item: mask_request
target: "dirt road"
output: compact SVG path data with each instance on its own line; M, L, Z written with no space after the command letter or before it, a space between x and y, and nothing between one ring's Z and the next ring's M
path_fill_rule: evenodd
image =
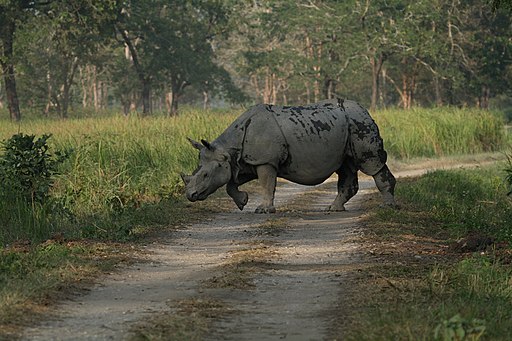
M128 340L151 334L144 326L154 329L151 322L161 317L185 316L183 322L202 315L202 320L190 328L209 330L196 338L214 340L337 340L340 330L335 322L338 313L343 307L344 288L350 268L360 259L355 241L360 229L359 223L365 212L362 208L363 201L380 199L371 179L360 179L360 192L348 203L346 212L328 213L323 211L335 197L336 183L332 180L318 187L307 187L289 183L280 183L276 195L277 215L257 215L253 213L259 195L250 193L250 201L244 212L232 210L220 213L204 222L171 232L156 243L148 246L149 255L147 260L107 277L85 295L59 304L57 317L24 331L22 340ZM201 315L200 309L209 310L208 314ZM174 327L180 328L178 319ZM222 202L228 199L214 199Z

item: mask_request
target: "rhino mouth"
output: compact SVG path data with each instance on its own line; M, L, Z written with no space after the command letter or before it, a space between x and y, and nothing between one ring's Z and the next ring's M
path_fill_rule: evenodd
M206 199L209 195L208 191L204 191L199 193L197 192L187 193L187 199L192 202L198 201L202 201Z

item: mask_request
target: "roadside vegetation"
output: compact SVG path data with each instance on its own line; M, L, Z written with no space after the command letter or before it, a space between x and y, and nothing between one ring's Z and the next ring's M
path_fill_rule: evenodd
M406 159L417 157L435 157L451 155L458 155L479 153L499 150L503 147L505 138L503 127L504 121L501 113L469 108L463 109L447 107L433 109L421 108L415 108L408 110L385 110L377 111L373 115L381 130L385 143L386 150L392 157Z
M507 195L509 188L504 179L504 162L480 169L468 170L434 171L417 179L400 180L397 189L397 196L402 208L396 211L384 209L375 211L368 219L365 242L373 246L368 247L368 265L357 278L358 288L364 295L354 293L358 306L348 322L347 339L352 340L509 340L512 333L512 249L512 201Z
M127 255L120 258L116 251L143 239L147 234L201 218L201 213L184 203L179 171L190 172L196 167L197 153L189 144L185 137L213 139L244 109L227 111L205 111L189 110L176 117L155 116L142 118L114 116L71 118L67 120L41 119L18 122L2 121L0 127L1 151L3 180L0 188L2 220L0 232L0 325L3 331L13 330L24 323L20 313L37 313L57 291L69 289L71 293L80 283L106 269L119 260L130 260ZM380 126L390 157L403 160L414 157L449 155L502 150L506 144L502 119L485 111L441 109L423 110L416 113L397 111L378 112L373 115ZM14 135L33 136L34 145L26 146L32 161L24 166L39 185L26 192L5 181L16 163L9 159L7 148ZM457 225L460 217L452 215L459 207L438 206L437 215L452 219L450 224L456 226L454 238L469 231L467 225ZM478 209L472 209L471 214L486 214L495 198L483 199ZM480 181L459 174L448 180L449 184L468 180L467 187ZM37 179L41 156L47 161L45 177ZM510 236L510 231L503 230L495 237L506 241ZM425 207L416 209L411 215L421 215L432 203L425 203ZM460 191L453 193L463 198L479 196ZM497 186L501 178L497 175L489 181ZM492 216L497 225L501 218L496 214ZM41 141L40 150L35 153L37 141ZM480 224L475 219L471 229ZM449 175L441 174L439 182ZM493 227L488 227L482 231L488 233ZM412 119L417 114L425 119ZM491 220L481 216L479 221ZM430 188L428 180L424 187ZM446 203L451 203L449 194Z
M45 195L50 198L53 206L34 213L33 221L25 222L34 206L31 201L27 207L3 207L4 214L13 214L8 225L0 231L0 245L5 245L17 240L26 239L36 242L43 241L58 232L74 238L97 238L113 240L122 240L142 232L150 225L167 225L174 220L165 212L157 213L160 207L180 206L182 184L179 175L180 171L191 172L197 164L197 153L187 141L187 137L215 139L243 109L227 112L191 111L170 119L164 116L147 118L113 116L105 117L71 119L63 121L49 119L16 123L3 121L0 130L0 139L6 140L19 132L34 135L36 140L50 131L52 135L45 138L45 155L48 164L53 158L59 158L59 162L52 162L51 186L49 176L34 185L46 185ZM400 110L380 112L374 114L384 137L386 147L391 157L402 159L464 154L500 150L506 144L502 119L486 111L445 109L423 110L414 113ZM33 164L24 166L37 174L37 161L38 152L31 151ZM2 193L13 186L4 182ZM17 162L12 160L3 167L7 168ZM11 205L12 200L3 200L3 205ZM24 229L25 224L32 224L32 228ZM22 210L29 210L21 215Z

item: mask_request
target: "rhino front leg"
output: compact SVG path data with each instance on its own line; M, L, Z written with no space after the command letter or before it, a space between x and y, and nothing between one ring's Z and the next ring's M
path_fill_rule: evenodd
M274 204L274 197L276 184L277 172L273 166L269 165L261 165L256 167L256 170L259 181L263 189L263 200L261 205L256 208L255 213L275 213L276 211Z
M379 190L381 192L384 204L388 206L396 207L396 203L394 197L394 191L396 183L396 179L390 171L386 164L378 173L373 176L377 187Z
M240 191L238 188L239 184L237 184L233 181L231 180L227 183L226 187L226 191L228 195L232 198L237 206L240 210L243 210L248 201L248 196L247 192L243 191Z
M359 188L358 184L357 169L352 164L349 160L343 162L341 168L337 171L338 177L338 181L337 186L338 192L337 196L332 204L328 208L329 211L345 211L344 204L351 198L356 194Z

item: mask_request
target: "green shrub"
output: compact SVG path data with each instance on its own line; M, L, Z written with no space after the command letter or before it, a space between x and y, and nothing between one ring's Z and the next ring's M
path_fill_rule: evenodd
M473 231L485 233L502 240L512 242L512 203L507 196L507 188L499 168L493 167L484 169L466 170L439 170L427 174L414 183L406 186L398 186L398 195L408 202L412 202L420 211L426 211L445 226L455 238Z
M512 195L512 156L508 154L507 155L507 164L504 170L506 174L505 179L508 184L510 190L507 194L508 196Z
M69 152L56 151L54 155L50 154L47 142L51 135L44 135L36 140L34 135L16 134L9 139L3 142L3 153L0 157L0 212L2 219L0 233L0 245L21 239L26 239L34 241L42 241L58 230L66 211L57 201L50 199L50 190L58 173L58 168L69 156Z
M34 135L27 135L20 133L14 135L3 143L3 154L0 158L0 180L3 187L3 193L9 192L18 194L29 202L43 202L49 195L49 191L54 181L54 177L57 173L59 165L63 163L69 156L69 151L64 152L57 150L54 156L50 154L47 142L51 135L46 134L36 140Z

